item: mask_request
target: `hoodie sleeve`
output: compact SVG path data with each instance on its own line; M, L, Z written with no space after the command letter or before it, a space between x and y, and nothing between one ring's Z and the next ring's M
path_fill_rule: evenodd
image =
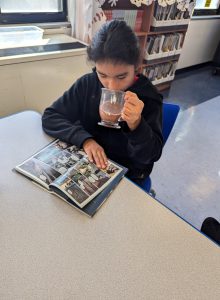
M82 79L78 79L72 86L69 90L65 92L63 96L53 103L50 107L46 108L43 114L42 118L42 122L43 130L49 135L55 138L58 138L62 140L75 145L79 147L82 147L83 142L87 139L92 137L92 135L84 129L81 123L81 117L82 113L81 111L80 102L85 96L85 88L86 87L82 88Z

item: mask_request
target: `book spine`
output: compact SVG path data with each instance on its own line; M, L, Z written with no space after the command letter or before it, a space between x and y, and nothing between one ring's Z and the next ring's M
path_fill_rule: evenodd
M112 10L104 10L104 13L106 17L107 21L113 20L112 19Z
M134 31L136 18L137 12L137 10L132 10L131 13L131 27Z
M141 31L142 20L143 14L143 10L138 10L136 14L136 18L135 22L134 31L137 32Z
M126 10L124 14L124 20L128 26L130 26L129 23L130 22L129 17L129 10Z

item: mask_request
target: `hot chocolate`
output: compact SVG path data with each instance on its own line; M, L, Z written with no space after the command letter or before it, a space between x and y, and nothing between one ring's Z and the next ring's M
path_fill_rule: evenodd
M102 92L100 101L99 110L100 115L101 119L101 122L98 122L99 125L114 128L121 128L119 124L118 124L124 104L124 92L122 91L118 91L110 90L106 88L101 88Z
M102 122L103 121L110 123L117 123L119 118L120 118L121 113L123 106L119 103L115 103L110 101L106 101L100 105L99 111Z

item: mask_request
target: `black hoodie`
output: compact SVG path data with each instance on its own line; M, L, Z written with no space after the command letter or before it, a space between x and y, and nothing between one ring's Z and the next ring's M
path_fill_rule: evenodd
M159 159L161 155L163 142L162 133L162 97L148 79L144 75L139 75L138 78L128 90L137 94L138 98L144 102L144 107L140 124L135 130L130 131L126 122L121 122L121 129L113 129L104 127L97 124L100 120L99 111L99 107L102 85L97 76L95 69L93 72L85 75L78 79L62 97L61 97L45 110L42 119L42 123L44 131L51 136L75 145L81 147L86 139L92 138L104 148L107 157L127 167L129 170L128 176L133 179L142 176L148 176L152 169L153 163Z

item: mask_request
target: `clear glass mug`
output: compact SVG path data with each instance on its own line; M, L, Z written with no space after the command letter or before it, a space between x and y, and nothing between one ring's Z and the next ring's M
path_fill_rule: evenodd
M124 98L125 92L121 91L110 90L106 88L102 88L102 92L101 97L99 108L99 113L101 118L101 122L98 122L98 124L106 127L115 128L121 128L119 124L119 121L121 121L121 113L123 109L124 103Z

